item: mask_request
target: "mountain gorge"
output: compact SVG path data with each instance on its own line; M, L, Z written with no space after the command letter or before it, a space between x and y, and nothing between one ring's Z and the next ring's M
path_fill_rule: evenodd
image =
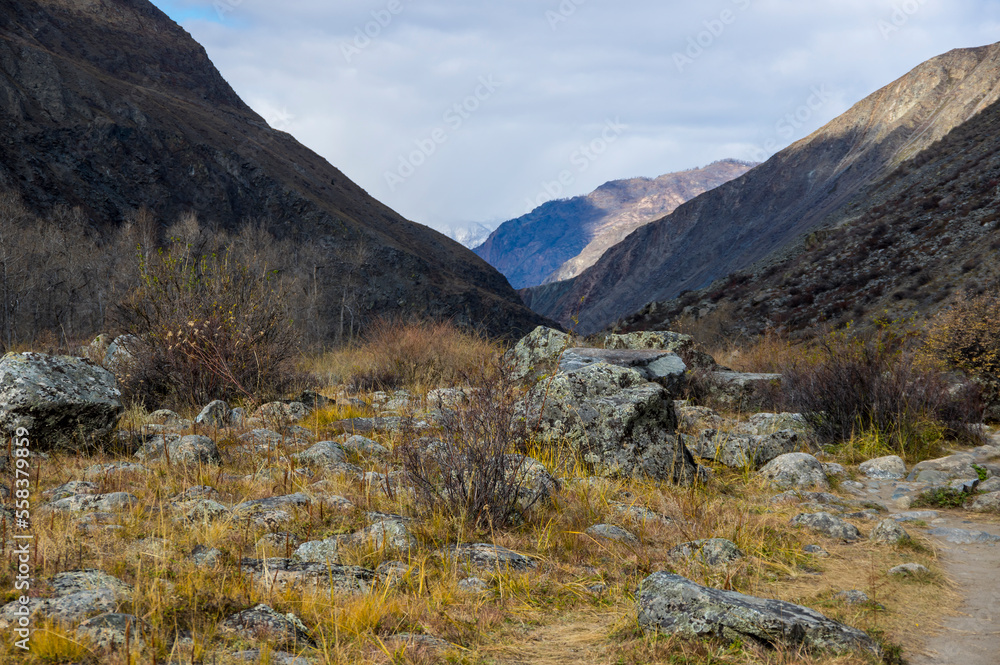
M587 196L547 202L526 215L502 224L475 252L504 274L516 289L572 278L595 263L606 251L638 228L671 212L685 202L743 174L755 165L734 160L723 160L702 168L650 178L638 178L608 182Z
M581 333L595 332L636 311L649 302L674 298L683 292L706 287L714 281L749 266L814 231L841 223L850 213L849 204L871 188L878 187L905 161L913 158L1000 98L1000 45L952 51L927 62L862 101L823 128L786 149L743 176L697 198L657 222L642 227L606 253L593 267L571 280L530 288L521 294L535 311L568 324L576 315Z
M494 335L522 333L543 320L524 307L503 276L465 248L441 234L407 220L374 199L332 165L285 133L273 129L240 99L192 37L146 0L0 0L0 117L5 127L5 140L0 143L0 190L15 192L32 213L47 219L60 206L79 209L95 233L107 235L135 210L145 207L158 220L160 241L168 225L193 212L205 227L234 232L249 223L260 224L272 237L319 254L312 272L323 310L333 317L349 288L358 318L422 315L481 326Z

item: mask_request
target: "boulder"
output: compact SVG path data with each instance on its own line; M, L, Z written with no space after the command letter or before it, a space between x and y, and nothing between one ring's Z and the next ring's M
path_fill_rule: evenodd
M942 484L954 480L978 479L978 470L973 466L977 464L977 459L974 455L967 453L959 453L947 457L921 462L914 466L907 478L908 482L920 482L932 484Z
M667 553L670 558L692 558L701 563L711 567L723 566L737 560L744 558L745 554L741 551L735 543L725 539L715 538L683 543L674 547Z
M563 351L570 347L572 339L569 335L547 327L540 326L522 339L506 354L505 359L510 366L511 376L514 380L534 380L543 375L555 372L558 367L558 360Z
M352 450L361 455L373 457L386 457L390 452L387 448L376 442L370 439L360 435L354 435L349 437L342 445L343 449Z
M865 474L868 478L877 479L900 480L906 476L906 466L904 460L897 456L893 455L870 460L861 464L860 469L861 473Z
M77 494L57 500L43 506L43 510L63 512L76 512L93 511L108 512L125 511L139 504L138 498L130 493L119 492L104 494Z
M195 466L202 465L217 465L221 463L221 454L215 442L207 436L199 435L191 435L183 436L167 434L155 437L145 444L135 456L144 461L168 461L172 464Z
M128 371L138 353L140 353L141 339L134 335L121 335L114 339L108 346L104 355L103 366L118 375Z
M120 613L105 613L84 621L76 628L76 637L86 639L99 651L118 651L124 648L127 640L131 649L139 651L145 649L145 637L149 635L152 628L141 619L133 615Z
M215 400L206 405L195 419L195 423L204 427L217 430L229 427L232 411L229 406L225 401L219 400Z
M678 427L690 432L695 432L707 429L719 430L724 423L724 419L715 411L707 407L690 405L687 401L675 400L675 409L678 420Z
M124 411L115 375L86 359L33 353L10 353L0 359L0 432L12 437L20 427L28 431L32 450L39 452L56 449L76 450L87 445L108 443Z
M216 501L209 499L194 499L172 504L171 509L176 520L191 523L206 523L228 518L232 516L231 512L227 507Z
M632 533L618 526L607 524L598 524L585 529L585 533L593 538L623 543L632 546L636 547L640 545L639 539Z
M310 503L309 497L301 493L295 493L289 495L277 496L242 502L233 508L234 515L243 518L274 511L292 511L297 508L306 508Z
M254 414L254 417L260 419L264 422L270 425L283 426L300 421L308 415L309 410L305 405L300 402L273 402L262 405Z
M602 363L636 370L645 380L663 385L671 396L678 397L684 390L687 367L680 357L675 354L663 351L645 350L615 350L584 348L573 348L565 351L559 360L559 372L570 373L598 363Z
M894 545L909 539L909 535L899 524L895 519L887 519L880 522L873 530L869 537L870 541L874 543Z
M706 477L675 433L676 417L672 401L661 385L648 382L635 370L599 363L568 374L559 374L537 386L530 399L527 420L540 434L562 439L579 452L585 461L600 475L629 477L642 476L679 483L691 483Z
M759 475L773 487L784 490L793 489L806 489L817 488L821 490L830 489L822 464L813 456L805 453L790 453L781 455L769 462L760 470Z
M132 594L132 588L120 580L96 569L58 573L49 583L54 593L52 598L30 598L27 606L30 617L43 617L65 626L76 624L90 616L115 611L120 604L130 599ZM0 608L0 629L6 629L17 625L20 603L15 600Z
M802 415L798 413L758 413L751 416L743 426L744 430L751 435L764 436L773 434L785 430L790 430L802 436L808 435L811 431L811 427Z
M783 650L794 650L801 647L838 652L860 651L881 657L881 649L875 641L863 632L832 620L810 609L782 601L765 599L704 587L677 575L659 571L642 581L638 603L638 620L640 626L666 634L695 639L714 637L733 642L753 643Z
M338 443L331 441L322 441L303 452L291 456L300 463L311 464L323 467L334 467L347 461L345 450Z
M386 550L407 552L417 547L417 540L409 531L404 520L400 519L389 518L379 520L364 529L348 536L347 540L353 544L365 545L381 551Z
M524 511L549 503L560 488L559 482L551 475L543 464L535 459L519 455L507 455L507 462L511 480L517 483L518 487L517 505L520 510Z
M714 358L708 354L694 348L694 338L688 335L667 331L645 331L620 335L608 335L603 342L606 349L653 350L665 351L681 355L687 365L700 369L714 369L719 368Z
M456 545L444 553L445 557L462 562L466 562L476 568L484 569L524 571L530 568L534 568L538 565L533 559L497 545L478 543Z
M240 562L243 575L252 576L256 584L266 592L285 592L291 590L319 589L354 594L366 593L371 590L376 571L356 566L345 566L330 562L302 562L281 558L270 559L244 559Z
M313 644L307 628L294 614L280 614L267 605L259 604L254 607L232 615L225 619L220 626L226 632L230 632L251 640L262 640L279 645L296 646Z
M840 518L825 512L800 514L791 520L791 524L804 526L831 538L838 539L848 542L854 542L861 538L861 532L854 526Z
M757 435L745 436L708 429L702 432L692 452L701 458L715 461L730 468L739 469L749 468L755 471L781 455L798 451L803 447L804 443L799 434L791 430L783 430L767 435Z
M976 512L991 512L1000 513L1000 491L997 491L980 495L969 505L969 510Z
M727 371L715 371L708 374L705 381L709 398L715 402L737 411L749 411L761 403L763 396L781 382L782 378L781 374L743 373Z

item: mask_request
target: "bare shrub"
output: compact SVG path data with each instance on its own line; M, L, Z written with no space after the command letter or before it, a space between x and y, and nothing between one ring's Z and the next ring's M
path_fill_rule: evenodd
M968 382L949 377L920 365L908 343L908 335L893 331L894 324L884 324L872 331L854 334L849 331L829 334L818 343L819 356L817 362L796 364L785 371L783 384L785 397L790 408L800 411L815 429L820 439L829 443L841 443L859 435L876 436L903 457L918 460L934 454L943 437L974 442L980 436L972 425L981 421L982 412L975 387Z
M527 450L529 434L524 417L523 393L511 376L510 368L497 358L490 362L482 358L480 367L466 377L466 402L444 414L441 438L435 441L410 435L400 448L403 466L409 482L415 489L419 504L428 511L440 510L476 526L505 527L515 522L522 511L530 508L533 498L526 498L525 483L529 472L523 452Z
M280 393L291 379L298 338L282 304L274 273L245 259L239 260L229 251L199 255L187 244L175 243L140 260L140 286L119 306L120 331L133 336L128 350L132 358L119 372L123 390L129 398L146 405L197 406L215 399L259 399Z

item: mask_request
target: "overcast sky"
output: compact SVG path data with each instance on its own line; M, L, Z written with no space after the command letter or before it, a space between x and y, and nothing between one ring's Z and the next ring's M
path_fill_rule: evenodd
M656 175L703 165L722 158L761 159L814 130L927 59L951 49L1000 42L1000 3L984 0L392 0L152 0L196 38L240 96L275 127L289 132L378 198L408 218L441 229L471 221L496 222L522 215L547 198L585 194L609 179Z

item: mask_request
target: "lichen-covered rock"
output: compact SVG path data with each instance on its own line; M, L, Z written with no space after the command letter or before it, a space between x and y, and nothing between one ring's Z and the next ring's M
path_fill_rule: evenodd
M312 464L323 467L331 467L345 463L347 459L345 451L338 443L331 441L321 441L303 452L292 456L297 462L308 464Z
M206 405L195 419L195 423L203 427L214 429L222 429L230 425L230 421L232 410L226 402L221 400L215 400Z
M375 575L374 571L356 566L345 566L330 562L306 562L280 558L276 559L242 559L241 568L244 575L252 576L256 584L266 592L283 592L291 590L321 589L354 594L366 593L371 590Z
M118 651L124 648L127 641L131 649L142 651L146 644L145 638L151 632L148 624L138 617L129 614L115 613L105 613L83 621L76 629L76 637L86 639L97 649L101 651Z
M377 550L408 551L417 547L417 541L408 529L405 522L401 519L388 518L378 520L364 529L348 536L348 541L354 544L367 545Z
M907 482L920 482L932 484L939 484L946 483L952 480L962 480L978 478L978 470L973 466L977 464L977 459L974 455L967 453L959 453L947 457L921 462L914 466L907 478Z
M641 585L638 604L638 618L640 626L667 634L696 639L715 637L730 641L739 641L792 650L801 647L838 652L861 651L880 656L881 650L877 643L863 632L832 620L810 609L782 601L765 599L704 587L677 575L661 572L648 576Z
M599 524L586 528L585 533L594 538L618 542L636 547L640 545L639 539L632 533L618 526L607 524Z
M515 380L532 380L542 375L553 373L557 370L559 356L566 349L570 347L572 339L569 335L547 327L539 326L528 335L519 341L507 354L505 358L510 367L511 377Z
M89 466L84 472L84 477L88 480L99 480L117 476L123 476L131 474L144 475L150 473L150 469L140 464L125 462L112 462L114 463L97 464Z
M790 453L781 455L769 462L760 470L759 475L773 487L784 490L793 489L813 489L828 490L829 486L823 466L814 456L804 453Z
M37 452L60 449L78 450L89 445L103 445L112 441L112 435L124 411L116 379L110 372L83 358L27 353L21 354L9 353L0 360L0 432L12 437L19 428L28 430L33 450Z
M233 513L239 517L247 517L273 511L281 510L292 511L297 508L302 509L306 508L310 503L309 497L301 492L288 495L270 497L242 502L233 508Z
M723 566L746 557L736 544L726 539L714 538L683 543L672 548L668 554L672 558L692 558L701 563L711 567Z
M351 435L341 446L347 450L352 450L361 455L379 458L387 456L390 451L382 445L366 437L359 435Z
M57 500L43 506L43 510L63 512L77 512L90 511L113 512L127 510L139 504L138 498L130 493L119 492L104 494L77 494Z
M899 524L895 519L887 519L880 522L873 530L869 537L871 542L881 544L897 544L902 541L909 539L909 534Z
M781 382L782 378L781 374L744 373L725 371L716 371L709 374L706 383L710 398L716 402L738 411L744 411L751 410L761 402L761 396Z
M906 577L922 574L929 574L930 570L921 564L913 563L897 565L888 571L890 575Z
M758 413L751 416L743 426L744 430L752 435L763 436L770 435L785 430L790 430L800 435L805 436L811 432L811 428L802 414L796 413Z
M559 362L559 372L564 373L571 373L597 363L602 363L636 370L645 380L662 384L671 396L677 397L684 391L687 367L680 357L675 354L664 351L646 350L614 350L587 348L574 348L564 351Z
M174 434L165 434L151 438L135 456L142 461L168 461L172 464L192 466L205 465L217 465L221 463L221 454L216 444L211 438L201 435L193 435L181 436Z
M225 632L232 632L250 640L263 640L280 645L294 646L314 644L305 625L293 614L280 614L267 605L260 604L254 607L232 615L222 622L221 627Z
M870 460L865 462L860 465L860 471L868 477L874 479L900 480L906 476L906 466L904 460L898 456L892 455Z
M292 562L313 562L320 563L335 562L339 561L339 553L341 546L345 539L345 536L332 536L332 537L324 539L305 542L298 546L292 556Z
M527 420L542 433L565 440L601 475L627 477L642 476L679 483L690 483L704 478L689 452L675 434L676 418L672 400L661 385L648 382L635 370L599 363L569 374L558 374L537 387L532 396Z
M309 414L309 409L303 404L299 402L272 402L263 405L255 412L254 417L258 418L270 425L277 426L285 426L299 421L305 418Z
M522 511L541 506L550 502L560 488L559 482L551 475L543 464L535 459L519 455L507 455L509 479L516 484L518 489L517 505Z
M634 333L609 335L605 337L604 344L605 348L610 349L639 350L659 350L677 354L691 350L694 345L694 338L689 335L667 331L644 331Z
M537 563L533 559L497 545L479 543L477 544L462 544L454 546L444 553L445 557L462 562L467 562L475 568L502 570L512 570L521 571L536 567Z
M969 510L976 512L995 512L1000 513L1000 491L997 491L980 495L970 504Z
M132 588L117 578L97 570L82 570L57 574L49 583L54 593L52 598L30 598L28 606L29 617L44 617L63 625L75 624L92 615L113 612L131 597ZM14 601L0 608L0 629L6 629L17 624L20 602Z
M801 514L791 520L791 525L801 525L823 534L831 538L843 540L847 542L853 542L861 538L861 532L854 526L840 518L825 512Z
M172 504L171 510L176 520L191 523L202 523L215 521L231 517L232 513L227 507L216 501L209 499L194 499Z
M741 435L713 430L704 430L698 439L696 446L691 452L704 459L712 460L734 469L758 469L781 455L798 451L803 447L804 443L799 434L791 430L783 430L767 435Z
M675 400L675 406L678 422L678 427L690 432L698 432L707 429L717 430L724 424L724 419L715 411L707 407L690 405L687 401Z

